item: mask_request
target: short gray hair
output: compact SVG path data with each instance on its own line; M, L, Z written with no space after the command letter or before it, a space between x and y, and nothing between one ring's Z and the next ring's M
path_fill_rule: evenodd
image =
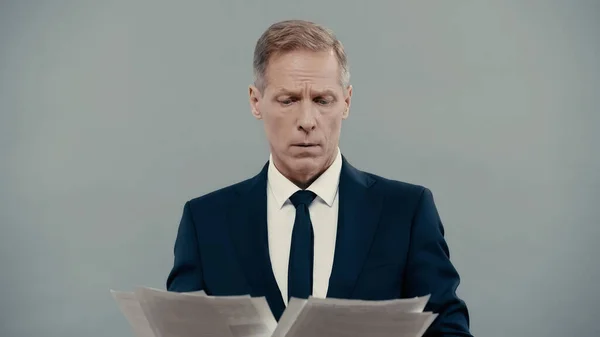
M266 86L265 76L268 63L271 57L284 53L296 50L321 51L326 51L333 50L340 67L340 83L344 88L349 85L350 75L347 58L342 44L330 29L309 21L299 20L288 20L275 23L266 30L257 41L254 53L253 67L254 73L254 85L262 92Z

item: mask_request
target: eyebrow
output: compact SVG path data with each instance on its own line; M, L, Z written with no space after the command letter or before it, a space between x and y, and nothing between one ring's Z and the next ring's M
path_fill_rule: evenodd
M290 90L283 88L276 90L276 95L283 95L298 96L302 95L300 90L293 91L295 90ZM311 94L317 94L317 96L331 96L335 97L337 95L336 94L333 90L329 89L324 89L326 90L318 91L311 91Z

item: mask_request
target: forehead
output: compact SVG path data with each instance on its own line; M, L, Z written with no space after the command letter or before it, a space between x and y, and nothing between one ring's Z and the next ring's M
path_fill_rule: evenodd
M269 61L266 71L267 86L273 88L298 89L309 85L315 89L341 89L340 78L340 68L336 57L332 50L328 51L317 52L301 50L297 50L273 56Z

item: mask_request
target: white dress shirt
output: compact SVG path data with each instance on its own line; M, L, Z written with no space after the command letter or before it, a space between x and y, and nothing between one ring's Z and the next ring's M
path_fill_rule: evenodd
M309 211L314 233L313 296L323 298L327 295L328 285L333 263L337 229L339 204L338 199L338 187L342 164L341 153L338 147L336 158L331 166L316 180L306 189L315 193L316 197L309 207ZM271 154L268 169L267 204L268 239L270 258L274 275L284 301L287 306L288 290L288 266L291 241L296 209L289 199L299 188L280 173L275 166Z

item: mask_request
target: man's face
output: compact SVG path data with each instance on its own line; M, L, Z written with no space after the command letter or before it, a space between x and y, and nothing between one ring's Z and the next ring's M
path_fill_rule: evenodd
M343 88L340 82L340 68L333 52L315 52L298 50L271 57L266 71L264 92L260 93L256 87L250 86L250 100L253 116L264 121L264 127L276 168L293 181L303 183L324 171L335 159L340 136L342 120L348 117L352 87Z

